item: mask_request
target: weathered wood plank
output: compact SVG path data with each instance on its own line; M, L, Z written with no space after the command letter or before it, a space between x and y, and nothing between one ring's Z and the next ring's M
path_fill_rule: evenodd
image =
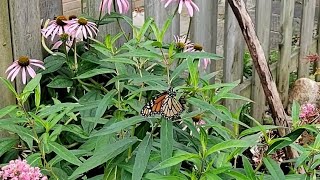
M293 24L294 12L294 8L295 2L290 0L282 0L281 5L280 24L280 28L282 36L282 41L280 45L280 58L277 69L278 73L277 74L277 87L284 107L286 107L288 103L289 78L290 74L289 68L288 68L291 63L292 62L290 58L291 54L292 38Z
M0 50L1 54L0 59L0 76L2 77L6 77L5 71L8 66L13 62L12 47L11 40L11 36L10 23L8 7L8 0L1 0L0 3L0 33L1 31L0 38ZM0 108L2 108L8 105L17 103L16 102L14 96L1 81L0 84L0 89L1 95ZM0 138L4 137L8 135L4 131L0 131Z
M225 6L225 16L224 39L224 52L223 75L223 82L232 82L238 80L242 82L243 76L243 63L244 51L245 43L238 23L236 18L227 0ZM229 100L225 100L225 106L229 108L231 111L235 111L240 106L235 101ZM240 93L235 90L234 93Z
M308 50L311 43L312 38L313 34L313 29L315 13L315 4L316 6L315 0L303 0L303 10L301 22L301 28L300 51L298 71L298 76L299 78L304 77L308 77L309 75L309 66L311 64L306 62L305 56L309 54Z
M194 15L193 20L191 26L191 38L192 42L198 43L203 46L203 47L206 52L216 53L217 39L217 30L218 8L218 1L211 1L195 0L195 2L198 6L200 8L200 12L196 12ZM214 72L216 69L216 63L212 60L210 67L205 71L210 72ZM214 82L214 78L213 80L212 84Z
M62 0L53 0L55 1L49 0L40 0L40 18L45 20L48 19L53 19L55 17L63 14L62 4Z
M257 1L256 6L256 19L255 17L256 25L256 32L265 54L267 60L269 57L269 50L270 36L271 18L271 14L272 0L265 0L263 1ZM256 71L254 67L253 69L252 88L252 94L251 98L254 102L252 105L252 116L262 124L263 124L263 118L265 109L265 105L266 101L262 86L260 80L259 76Z
M21 56L28 56L35 59L42 59L41 41L40 32L40 17L39 0L15 0L13 1L9 1L10 15L12 42L13 51L13 55L14 59L18 59ZM19 93L22 89L22 87L20 79L21 75L18 75L17 81L17 90Z
M174 12L177 6L177 3L173 3L166 8L164 8L164 3L158 0L146 0L144 1L145 15L145 19L149 18L150 17L154 18L155 21L158 26L158 27L162 28L164 24L169 16L173 15ZM170 42L174 39L173 36L176 35L180 35L180 17L178 13L173 20L171 26L168 30L164 38L164 42Z
M117 22L115 22L105 25L101 25L99 28L99 33L97 39L103 42L107 34L110 34L114 36L121 32L121 28L120 30L119 25ZM99 9L101 1L93 0L87 0L86 5L86 13L91 16L97 19L99 18L100 13L100 9ZM120 24L125 33L128 38L132 37L132 29L124 20L120 19L119 20ZM130 9L125 15L131 18L132 18L132 0L129 0L130 5ZM123 45L124 42L126 42L126 40L123 35L117 42L117 46ZM102 12L102 18L106 13L105 11L103 14Z

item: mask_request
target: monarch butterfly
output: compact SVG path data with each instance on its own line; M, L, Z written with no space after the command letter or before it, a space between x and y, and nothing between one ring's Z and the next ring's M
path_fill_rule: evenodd
M180 115L183 112L184 108L180 101L176 100L176 93L171 86L168 90L162 93L153 99L149 102L145 104L141 111L141 115L146 117L151 116L156 114L160 114L164 117L168 119L173 119Z

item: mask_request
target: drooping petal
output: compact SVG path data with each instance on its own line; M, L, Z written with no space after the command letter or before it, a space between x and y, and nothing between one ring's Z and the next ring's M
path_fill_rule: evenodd
M27 79L26 72L26 68L24 67L22 67L22 80L23 84L26 84Z
M14 72L11 77L11 81L13 81L19 72L21 68L21 66L18 66L18 67Z
M36 76L36 72L29 66L26 67L26 68L30 76L33 78ZM24 67L24 69L25 69L25 68Z

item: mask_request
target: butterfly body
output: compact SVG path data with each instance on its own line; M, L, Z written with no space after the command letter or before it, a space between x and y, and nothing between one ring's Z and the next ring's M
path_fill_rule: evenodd
M146 117L159 114L168 119L173 119L177 117L183 112L184 108L182 104L177 100L176 99L176 92L172 89L174 88L170 87L169 90L162 93L150 101L146 103L146 104L142 109L141 111L141 115Z

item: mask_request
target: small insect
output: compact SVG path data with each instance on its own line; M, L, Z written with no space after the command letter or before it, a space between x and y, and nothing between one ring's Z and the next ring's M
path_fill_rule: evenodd
M176 93L173 89L171 86L168 90L162 93L150 101L145 104L141 111L141 115L146 117L154 115L159 114L168 119L173 119L179 116L184 110L184 108L180 101L176 100Z

